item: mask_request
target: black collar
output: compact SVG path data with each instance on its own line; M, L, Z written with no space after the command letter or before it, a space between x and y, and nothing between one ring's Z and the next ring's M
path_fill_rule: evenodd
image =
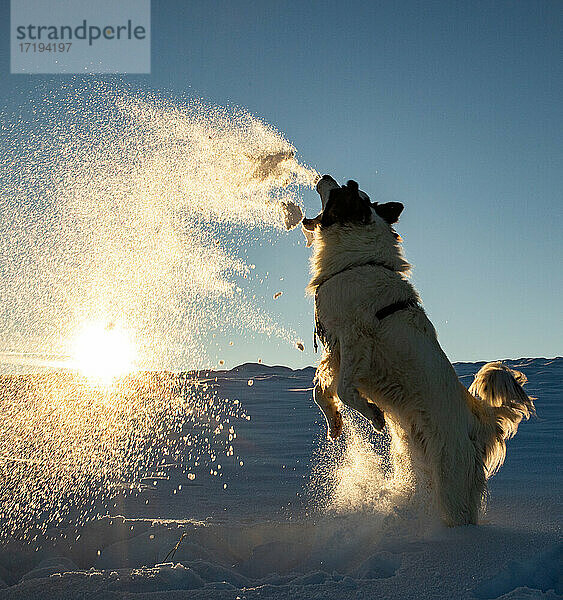
M375 261L368 261L368 262L352 265L344 268L332 274L325 278L316 286L315 295L318 293L318 289L328 281L332 278L340 274L349 270L366 266L378 266L386 269L395 273L399 272L390 266L386 264Z

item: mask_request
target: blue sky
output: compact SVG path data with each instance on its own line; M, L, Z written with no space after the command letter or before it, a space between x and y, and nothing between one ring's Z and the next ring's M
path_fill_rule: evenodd
M404 239L406 256L414 266L413 278L444 348L452 360L474 360L530 356L552 356L562 354L561 208L563 197L563 62L562 57L563 3L556 1L430 2L193 2L152 0L152 75L124 77L133 88L164 91L177 96L193 95L218 104L243 107L277 127L297 148L302 161L343 181L353 177L376 201L402 201L406 206L397 229ZM303 294L308 277L308 253L297 230L248 251L248 256L273 282L264 295L277 291L282 276L284 296L270 306L281 322L295 329L306 342L310 341L312 306ZM261 357L266 363L304 366L316 360L309 348L301 354L286 343L241 337L232 348L223 348L227 366ZM14 107L24 96L33 95L39 79L55 86L63 77L9 75L9 3L1 2L0 99L3 106ZM304 192L307 214L317 214L319 203L315 192Z

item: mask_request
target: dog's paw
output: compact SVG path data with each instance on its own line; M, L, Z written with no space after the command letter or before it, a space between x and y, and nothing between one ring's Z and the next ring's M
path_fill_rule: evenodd
M385 427L385 420L383 411L376 405L372 403L368 403L369 408L371 409L372 415L370 416L370 420L375 430L381 432Z
M328 436L330 440L334 440L338 438L341 434L343 429L343 419L341 414L339 411L335 411L334 415L329 424Z

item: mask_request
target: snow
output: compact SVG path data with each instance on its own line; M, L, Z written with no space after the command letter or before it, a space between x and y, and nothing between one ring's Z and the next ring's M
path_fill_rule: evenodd
M562 589L561 580L562 551L563 545L561 544L541 553L526 561L510 561L506 568L488 581L482 583L475 589L476 598L495 598L505 595L513 590L515 585L520 589L536 590L546 592L554 589L559 591Z
M0 552L0 598L17 600L90 598L103 599L292 599L400 598L405 599L529 600L562 598L560 520L563 359L536 358L505 361L528 376L527 392L537 397L538 418L522 424L516 437L509 442L506 463L491 483L488 504L479 526L448 529L438 521L423 497L408 497L385 479L387 437L369 433L358 420L348 427L346 438L334 444L326 440L324 420L310 398L314 370L246 364L229 371L200 372L198 376L216 387L220 397L238 400L251 418L237 424L237 451L244 464L222 458L218 475L211 475L209 465L201 464L192 481L176 471L136 496L120 497L111 513L76 530L69 525L49 532L49 541L7 542ZM459 363L455 368L466 386L482 363Z

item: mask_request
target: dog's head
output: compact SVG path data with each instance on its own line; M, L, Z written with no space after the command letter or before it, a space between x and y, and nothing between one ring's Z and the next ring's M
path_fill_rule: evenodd
M397 222L404 207L401 203L391 202L382 204L370 202L369 196L359 189L358 184L351 180L341 188L330 175L324 175L317 184L317 190L321 198L322 210L315 218L311 219L304 218L302 222L303 231L307 239L307 246L311 245L314 238L313 234L316 229L325 230L335 225L366 225L379 221L390 227Z

